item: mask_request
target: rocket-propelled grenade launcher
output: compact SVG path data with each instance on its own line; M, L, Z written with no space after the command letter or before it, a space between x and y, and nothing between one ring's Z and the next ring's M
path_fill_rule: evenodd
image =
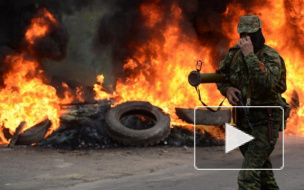
M195 71L191 71L189 75L188 76L188 81L193 87L197 86L201 83L221 83L228 82L229 78L227 74L222 73L221 70L218 70L214 73L200 73L202 66L202 61L200 60L198 60L196 65L196 69Z

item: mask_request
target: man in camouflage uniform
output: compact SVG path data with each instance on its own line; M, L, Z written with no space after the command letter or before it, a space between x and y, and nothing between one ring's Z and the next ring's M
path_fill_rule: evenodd
M236 94L240 94L243 100L247 100L244 104L252 106L285 106L280 94L286 90L286 83L280 82L282 70L286 68L282 66L281 57L276 50L264 44L265 40L262 33L261 26L262 22L256 15L247 15L241 17L237 27L237 31L240 35L240 39L237 41L237 45L231 48L225 58L220 64L220 71L224 72L229 75L229 83L216 84L222 95L226 96L230 104L237 105L239 99ZM237 109L236 116L236 126L247 133L255 137L255 139L240 147L240 149L244 157L242 168L263 168L271 170L241 170L238 177L239 190L258 190L262 189L275 190L279 189L274 177L271 163L269 157L275 146L269 143L268 122L268 112L266 108L262 109L253 108L249 110L249 122L253 126L253 130L249 127L248 122L242 110ZM275 144L279 134L279 130L282 125L282 113L280 109L272 109L273 123L273 135Z

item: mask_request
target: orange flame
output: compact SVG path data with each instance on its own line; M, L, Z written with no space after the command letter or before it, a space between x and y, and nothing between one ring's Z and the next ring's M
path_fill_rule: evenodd
M61 100L60 98L60 103L63 104L67 104L72 102L76 100L74 99L79 99L79 97L82 101L83 100L81 96L82 92L80 91L82 88L83 87L78 87L77 90L77 95L79 96L75 97L74 93L71 92L70 88L67 84L63 82L61 85L64 89L64 96Z
M263 23L262 28L267 44L276 49L284 59L285 61L287 72L287 91L282 95L288 102L292 102L293 92L296 91L299 97L300 102L304 97L304 87L302 83L302 77L304 74L304 69L302 65L303 61L303 54L301 49L288 45L290 44L294 44L293 35L299 35L299 41L302 41L301 35L304 31L304 13L303 11L304 5L302 1L288 1L291 4L286 5L287 1L279 0L271 2L268 6L255 9L255 12L245 14L258 14ZM288 119L287 128L286 132L300 135L304 135L304 127L301 127L300 123L304 118L304 108L301 101L299 107L295 110L292 111L291 118ZM232 3L228 8L225 17L233 17L233 26L236 26L240 16L244 15L245 11L240 11L240 6ZM224 29L231 35L231 44L235 44L238 37L238 33L230 31L232 27L229 23L225 23ZM297 28L296 34L293 30L292 32L292 27ZM286 10L287 7L291 10Z
M106 91L102 85L104 81L104 76L102 75L98 75L97 78L97 84L94 84L93 91L94 89L95 95L95 99L99 100L104 99L109 99L115 96L113 95L112 95L107 92Z
M170 20L171 24L164 30L165 41L163 44L153 38L147 41L145 47L138 47L138 52L133 56L137 59L131 59L127 61L123 68L126 72L130 71L136 75L129 77L124 81L118 79L116 86L116 92L121 99L118 103L137 100L148 101L154 105L161 107L165 112L170 113L173 123L183 123L175 114L175 107L194 108L200 104L194 88L189 85L187 77L190 71L195 68L195 64L198 59L203 59L204 64L202 72L212 72L214 69L208 64L210 59L209 55L210 51L206 48L200 46L193 31L193 38L183 33L179 26L180 19L183 19L181 9L174 4L171 9L174 19ZM145 25L152 28L159 22L165 19L165 14L156 4L142 4L141 11L145 18ZM215 84L206 85L201 89L204 99L207 103L211 102L215 103L219 102L223 99L217 90ZM152 47L158 53L155 59L149 60L145 56L145 50Z
M26 39L29 44L34 44L35 39L39 38L44 37L49 30L49 26L50 24L54 24L56 25L58 24L57 21L51 13L46 10L48 9L43 8L39 10L37 14L38 16L34 18L31 20L31 24L27 31L26 30L25 37Z
M44 84L43 80L43 71L39 69L39 62L30 56L31 48L37 38L41 38L45 36L51 24L58 24L53 15L43 8L38 12L37 17L33 18L29 27L25 34L25 37L28 43L28 49L21 53L12 55L7 55L4 61L6 65L10 68L9 72L5 73L3 77L5 87L0 90L0 144L8 144L9 142L4 138L3 129L4 127L9 129L10 133L13 134L21 121L26 121L28 125L22 130L26 130L29 128L42 121L47 116L52 123L52 125L46 135L47 136L59 126L59 112L60 108L59 103L60 101L56 94L56 90L51 86Z
M36 73L38 65L34 60L27 60L24 53L17 55L7 56L5 60L6 64L14 65L10 72L4 75L4 83L6 87L0 90L0 120L3 127L9 128L11 133L13 133L21 121L26 121L27 123L25 130L31 127L42 120L47 116L52 122L52 130L59 126L58 110L59 111L58 99L56 95L56 90L52 87L44 84L40 78L36 77L29 77L28 75L32 73ZM7 142L1 142L6 144Z
M176 4L171 7L171 12L174 18L170 20L170 24L166 28L162 28L165 38L162 42L155 39L149 39L144 47L138 47L137 53L133 56L134 58L127 61L124 66L124 70L127 72L137 73L124 80L118 79L116 83L116 89L115 93L121 97L119 103L127 101L137 100L148 101L155 105L160 107L171 115L171 119L175 122L180 122L175 115L175 107L193 108L200 105L194 88L189 85L187 81L187 77L190 71L194 70L196 61L202 58L204 64L202 72L214 72L214 68L210 64L211 57L209 48L200 46L194 31L192 35L187 35L180 29L179 24L183 18L182 11ZM282 0L278 0L268 4L264 7L252 7L253 12L247 12L241 8L242 6L234 2L228 6L225 12L221 15L223 23L222 28L226 35L230 40L230 46L234 46L239 36L236 30L237 24L241 16L247 14L257 14L261 19L263 23L262 28L267 44L275 48L285 60L287 69L287 81L288 89L283 96L290 102L293 92L296 91L300 100L304 99L304 87L301 80L304 74L304 70L301 64L304 62L301 50L294 47L288 47L288 42L295 33L290 32L289 26L285 20L297 25L299 33L303 35L304 27L304 4L299 1L295 1L289 2L293 12L290 12L288 18L286 15L286 2ZM140 8L141 12L145 19L144 25L149 28L153 28L158 23L165 19L165 14L157 4L157 1L143 4ZM298 109L292 115L288 122L287 132L304 135L304 127L298 125L304 118L303 104L300 102ZM205 84L201 86L201 93L202 97L207 104L216 105L223 99L214 84ZM145 55L145 49L152 48L155 50L156 58L150 60ZM228 105L226 101L224 105Z

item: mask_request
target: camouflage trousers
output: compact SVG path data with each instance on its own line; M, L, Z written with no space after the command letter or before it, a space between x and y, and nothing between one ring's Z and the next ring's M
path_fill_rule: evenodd
M259 125L254 127L254 128L250 133L249 130L243 130L256 138L252 141L247 143L240 147L240 149L244 157L243 163L242 164L242 168L273 168L269 157L273 150L269 143L268 138L268 129L266 125ZM274 177L274 174L272 170L241 170L238 176L238 180L239 190L278 190L279 188ZM278 135L275 135L275 144L277 140Z

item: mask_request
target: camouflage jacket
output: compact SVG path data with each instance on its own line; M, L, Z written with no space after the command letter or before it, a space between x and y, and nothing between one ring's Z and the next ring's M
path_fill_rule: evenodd
M229 75L229 83L218 83L217 85L222 95L226 96L227 89L230 87L235 87L241 91L243 100L246 100L249 87L250 85L251 95L250 97L251 101L250 106L280 106L284 107L286 104L282 99L280 89L286 90L286 84L280 81L281 73L284 68L282 65L280 56L276 50L266 45L265 44L257 54L251 53L244 57L238 46L235 46L230 49L225 59L220 64L220 70ZM264 109L250 109L250 122L254 125L263 125L267 124L267 111ZM282 121L282 114L280 109L273 110L274 121L275 137L278 137L278 132L281 127ZM237 125L241 128L248 128L248 124L244 116L241 112L237 112ZM236 61L232 63L234 59ZM238 56L234 58L235 55Z
M249 87L249 81L251 88L251 106L283 106L286 104L282 101L281 94L275 89L280 85L285 85L279 83L282 68L280 56L277 51L270 47L265 44L257 54L251 53L244 57L240 50L239 46L235 46L230 49L224 60L220 62L220 70L224 71L227 74L229 74L229 83L218 83L217 85L222 95L226 96L227 89L230 87L234 87L240 90L242 94L243 100L246 100ZM286 86L283 86L279 88L286 89ZM236 62L232 63L233 58ZM237 58L234 58L236 54Z

